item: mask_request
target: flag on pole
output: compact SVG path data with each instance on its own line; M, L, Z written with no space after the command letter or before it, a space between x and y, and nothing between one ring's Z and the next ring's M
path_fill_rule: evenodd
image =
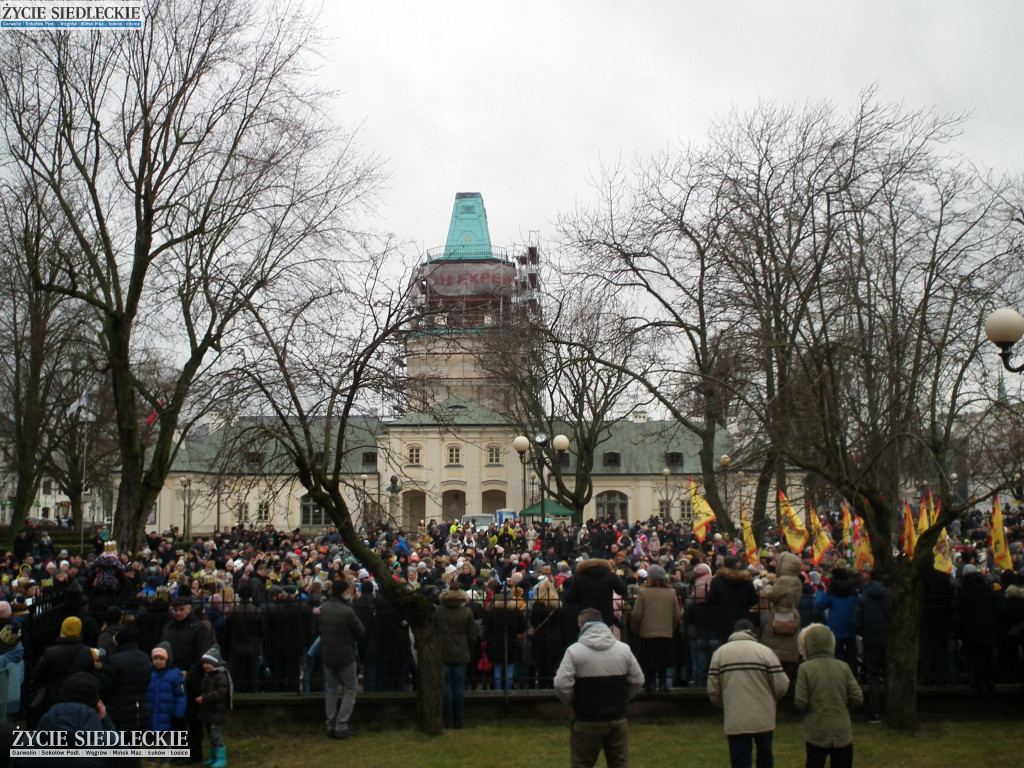
M741 518L744 542L747 558L748 565L754 565L758 564L757 547L751 524L745 506L741 500Z
M939 540L935 543L934 552L933 567L937 570L944 573L949 574L953 572L952 547L945 528L943 528Z
M696 482L690 477L690 489L691 505L694 522L693 526L694 534L699 541L703 543L706 537L707 531L713 521L716 519L714 513L709 504L698 492Z
M862 519L858 516L854 516L853 521L853 546L855 555L854 562L855 567L862 570L866 567L873 567L874 559L870 543L870 539Z
M938 517L938 513L941 503L941 498L938 503L936 503L933 496L930 486L928 488L928 519L929 527L937 521Z
M903 552L911 559L913 558L915 547L916 549L916 533L912 511L909 504L909 500L904 499L904 506L903 523L902 548Z
M808 532L790 504L784 492L780 489L778 493L782 518L781 522L789 550L797 554L801 554L808 540Z
M159 409L164 406L164 402L162 399L158 401L158 406L154 410L148 417L146 422L147 426L151 426L155 422L158 417L159 413Z
M832 542L815 512L812 505L809 504L808 519L812 549L812 563L815 567L818 565L826 553L832 546Z
M993 498L993 505L991 519L990 542L994 561L996 566L1003 570L1012 570L1013 566L1011 557L1007 549L1004 534L1003 518L999 501L997 494Z
M842 534L842 543L844 552L849 552L852 547L852 521L850 511L847 502L843 498L842 505L842 516L841 520Z
M929 507L926 502L925 495L922 493L915 534L916 538L920 538L926 531L930 527L931 521L929 513ZM930 488L929 495L930 497Z
M69 418L87 405L87 392L83 392L81 396L75 401L71 405L67 410L66 415Z

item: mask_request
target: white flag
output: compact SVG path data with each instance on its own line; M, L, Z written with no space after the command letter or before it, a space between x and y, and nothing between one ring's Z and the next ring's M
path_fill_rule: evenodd
M87 392L83 392L81 396L67 409L67 416L69 417L73 415L82 408L86 407L87 401Z

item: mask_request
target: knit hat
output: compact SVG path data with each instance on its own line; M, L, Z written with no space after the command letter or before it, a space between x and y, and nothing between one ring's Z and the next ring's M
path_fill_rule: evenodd
M962 575L966 576L971 574L978 573L978 569L974 564L968 564L963 567L962 571Z
M170 647L169 643L163 642L153 648L151 652L151 658L156 658L158 657L166 659L169 665L171 660Z
M663 582L667 580L667 577L665 569L659 565L652 565L647 571L647 577L649 580Z
M100 699L100 688L98 680L91 674L87 672L77 672L68 676L61 687L59 696L61 702L73 702L85 704L94 708Z
M82 629L82 623L80 619L71 615L62 622L60 633L63 637L72 638L76 638L80 636Z
M202 662L211 664L215 666L222 666L224 662L218 645L213 645L202 657Z

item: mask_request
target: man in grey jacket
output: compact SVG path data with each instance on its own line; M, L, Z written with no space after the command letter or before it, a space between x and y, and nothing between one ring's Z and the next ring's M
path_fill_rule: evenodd
M349 582L342 580L333 586L334 595L331 582L324 582L324 596L329 598L321 605L319 619L319 631L324 671L326 734L329 738L343 739L358 733L347 726L354 709L358 679L357 668L357 644L364 634L364 627L344 598L349 588ZM343 690L339 704L338 693L339 684Z
M753 623L743 619L736 622L727 643L717 649L712 658L708 674L707 691L712 704L724 708L724 729L728 739L732 768L752 768L753 745L757 744L757 768L773 768L772 740L776 722L776 702L787 693L790 681L774 652L758 642Z
M593 768L603 748L608 768L625 768L628 764L628 732L626 716L626 703L640 691L644 683L644 675L629 646L617 640L603 620L601 611L595 608L585 608L580 611L578 622L580 629L578 640L566 650L554 680L555 689L561 701L573 707L574 719L571 728L571 768Z

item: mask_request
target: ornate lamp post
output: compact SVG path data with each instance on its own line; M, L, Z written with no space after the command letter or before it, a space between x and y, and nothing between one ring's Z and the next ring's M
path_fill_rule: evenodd
M361 498L362 518L361 522L366 524L368 516L368 498L366 488L366 484L368 480L368 475L364 473L360 475L362 497Z
M513 447L519 454L524 467L524 498L525 496L525 466L531 457L536 464L541 486L541 517L546 520L546 509L545 505L548 489L543 470L553 470L555 460L548 452L548 445L552 447L559 457L568 449L570 443L569 438L560 434L551 439L544 433L539 433L533 438L532 447L528 437L521 435L516 437L512 443ZM530 457L526 457L529 450Z
M182 488L183 508L183 522L182 520L183 540L187 543L191 537L191 496L190 492L192 481L191 475L180 478L180 483Z
M664 481L663 488L663 499L662 508L658 511L666 518L671 518L671 498L669 484L669 478L671 474L671 470L666 466L662 471Z
M1011 349L1024 335L1024 317L1014 310L1009 308L1002 308L992 313L985 322L984 331L989 340L1001 349L999 354L1005 369L1011 372L1018 373L1024 371L1024 364L1017 366L1011 366L1010 359L1012 354Z

